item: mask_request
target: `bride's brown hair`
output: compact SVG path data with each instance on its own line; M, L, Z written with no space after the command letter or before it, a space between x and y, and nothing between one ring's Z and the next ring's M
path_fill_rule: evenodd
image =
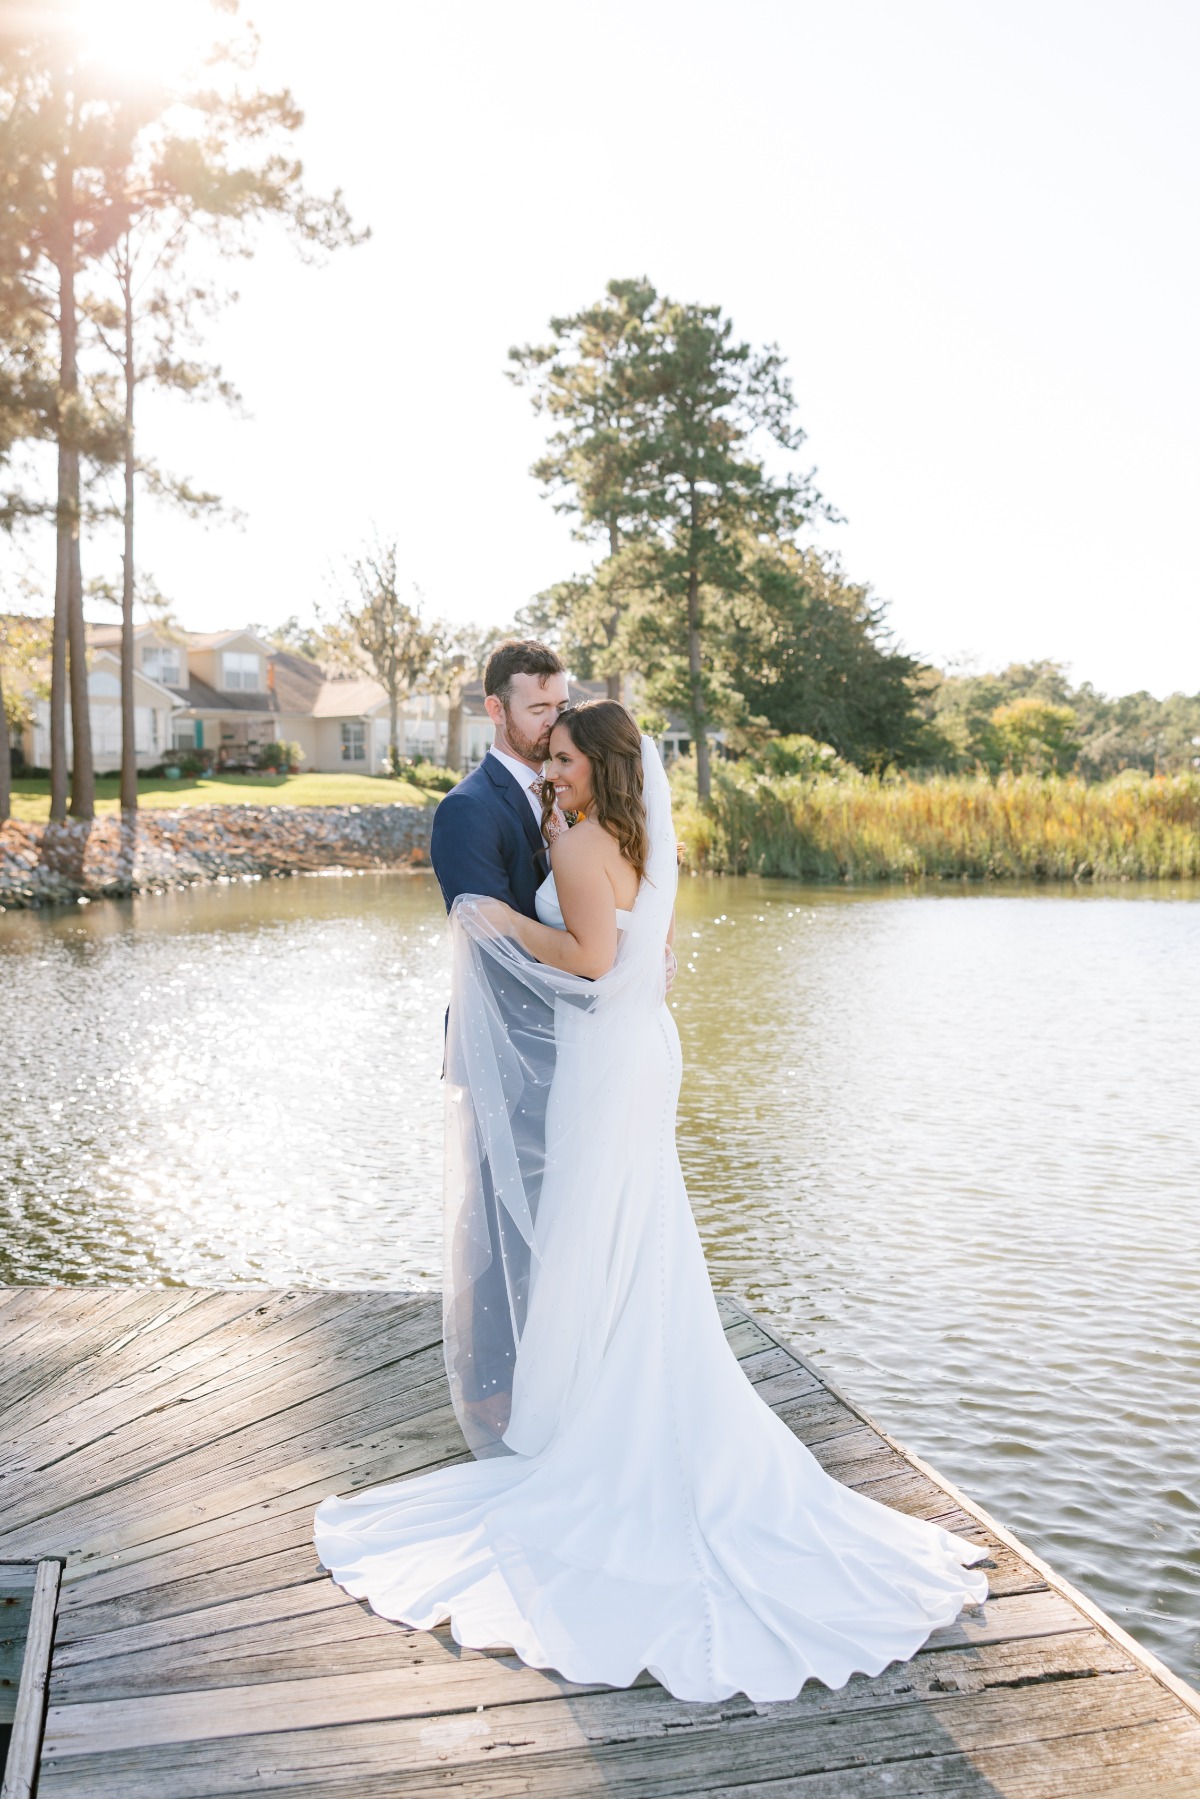
M649 844L644 796L641 732L627 707L612 699L586 700L562 710L553 728L566 727L574 745L590 762L594 817L616 840L623 857L631 864L640 880L645 875ZM543 783L542 800L543 836L556 800L552 780Z

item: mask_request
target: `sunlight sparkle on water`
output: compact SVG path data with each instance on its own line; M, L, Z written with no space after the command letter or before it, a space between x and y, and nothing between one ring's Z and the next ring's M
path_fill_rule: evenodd
M1200 994L1200 903L1126 887L1093 894L843 892L745 880L683 883L678 933L696 973L681 973L671 996L685 1055L678 1142L713 1280L762 1310L903 1440L993 1511L1189 1679L1200 1674L1200 1352L1195 1329L1199 1240L1200 1093L1191 1071ZM437 1286L441 1259L442 1045L449 967L442 907L432 878L364 875L210 889L57 913L0 916L0 1278L138 1283Z

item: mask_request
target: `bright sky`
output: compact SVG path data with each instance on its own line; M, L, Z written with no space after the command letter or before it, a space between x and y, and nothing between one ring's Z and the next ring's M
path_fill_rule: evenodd
M216 331L218 352L253 418L175 405L145 413L158 455L245 510L246 527L208 530L143 509L142 557L193 629L309 613L334 567L373 527L398 536L405 566L435 612L503 623L535 592L587 561L527 472L542 439L525 397L502 378L508 346L542 337L548 317L599 297L608 277L643 275L677 297L722 303L742 336L784 349L821 485L849 522L821 534L891 606L904 646L937 661L971 654L983 665L1050 655L1107 690L1200 690L1200 613L1193 528L1200 483L1200 378L1197 93L1200 9L1184 0L594 0L458 0L454 6L378 0L251 0L269 77L289 82L308 114L302 148L313 186L340 185L373 242L314 271L277 242L235 273L242 298ZM103 572L94 546L84 574Z

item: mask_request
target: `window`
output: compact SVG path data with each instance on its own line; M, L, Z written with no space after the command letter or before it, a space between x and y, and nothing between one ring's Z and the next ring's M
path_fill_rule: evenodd
M341 729L342 761L364 761L366 757L365 736L365 725L360 722L342 722Z
M177 646L146 646L142 652L142 671L148 677L168 685L177 685L181 683L181 669L180 654Z
M172 726L172 743L174 748L195 748L197 741L196 723L189 719L174 718Z
M94 706L89 706L93 754L97 759L119 757L121 752L121 715L119 706Z
M260 658L257 654L242 652L223 652L223 671L224 685L227 690L261 691Z

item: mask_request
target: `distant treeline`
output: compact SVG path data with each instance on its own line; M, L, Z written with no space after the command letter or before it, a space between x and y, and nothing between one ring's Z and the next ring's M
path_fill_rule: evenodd
M927 670L913 683L914 699L924 733L918 755L901 759L953 771L979 766L991 772L1074 773L1088 780L1104 780L1127 769L1170 775L1200 768L1200 696L1177 693L1161 701L1145 691L1110 698L1086 683L1073 688L1059 663L1044 661L1011 665L999 674L949 675Z

